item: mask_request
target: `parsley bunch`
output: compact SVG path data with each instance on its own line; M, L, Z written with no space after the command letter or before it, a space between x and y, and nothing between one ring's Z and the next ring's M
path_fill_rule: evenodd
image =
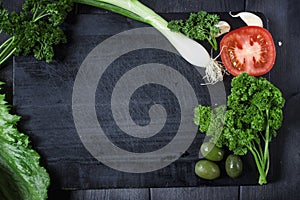
M215 14L210 14L205 11L201 11L196 13L191 13L189 17L186 21L180 20L173 20L168 23L168 28L172 31L176 32L180 32L193 39L200 40L207 40L213 48L216 51L218 47L217 42L215 37L219 32L220 34L220 30L216 25L218 24L219 20L219 16Z
M277 131L282 125L283 114L282 109L284 105L285 101L279 89L276 87L266 79L261 77L257 78L249 75L247 73L243 73L233 79L231 85L231 94L228 96L227 107L221 106L214 108L201 105L195 108L195 124L200 126L200 131L205 133L210 136L212 141L219 147L226 146L236 155L244 155L249 151L253 156L260 175L259 180L259 184L266 184L270 161L269 148L269 144L272 138L276 136Z
M54 51L53 46L67 41L63 32L59 26L65 19L68 13L72 8L72 0L60 0L56 1L50 0L26 0L22 7L22 10L19 14L15 12L9 13L7 9L3 8L0 2L0 33L5 33L10 36L0 47L0 65L8 59L12 55L27 55L33 52L34 56L39 60L44 59L48 62L50 62L54 55Z

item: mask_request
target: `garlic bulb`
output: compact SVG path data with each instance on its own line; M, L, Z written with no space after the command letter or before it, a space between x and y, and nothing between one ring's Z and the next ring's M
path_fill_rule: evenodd
M216 25L219 29L220 27L220 33L216 34L215 37L218 37L224 34L225 33L229 32L231 28L229 24L225 21L218 21L220 22Z

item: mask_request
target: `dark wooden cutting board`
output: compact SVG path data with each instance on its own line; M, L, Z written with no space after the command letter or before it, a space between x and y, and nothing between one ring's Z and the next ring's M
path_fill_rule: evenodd
M116 55L115 51L107 51L104 55L116 58L101 75L97 83L94 98L91 102L82 102L82 117L86 119L87 125L92 120L84 108L94 101L95 112L101 128L110 142L119 148L132 153L130 157L122 157L112 150L110 155L104 155L117 160L127 162L144 154L147 161L148 153L168 146L177 136L180 125L184 123L187 138L181 134L179 138L183 141L175 144L179 147L184 143L190 144L179 158L165 167L152 171L137 173L120 171L103 164L88 148L89 144L100 149L105 147L97 143L99 137L96 129L89 138L85 140L83 135L78 133L74 119L74 83L83 64L88 63L86 58L99 59L100 64L103 58L92 58L91 52L113 35L137 28L148 27L148 34L150 39L158 35L146 25L111 13L90 15L73 15L64 26L68 37L68 44L57 47L55 60L51 63L36 60L31 57L14 57L14 105L18 114L22 116L20 128L30 136L34 147L41 155L43 164L48 170L51 176L53 184L65 189L152 187L174 187L212 185L243 185L256 184L258 175L251 156L244 156L244 171L240 178L231 179L226 176L223 162L218 163L222 171L220 178L212 181L201 179L194 175L194 165L199 159L199 149L205 137L197 131L197 127L192 122L193 113L185 114L186 109L182 104L193 110L194 97L198 103L209 105L222 102L222 92L228 94L231 77L226 75L224 82L224 91L215 92L216 97L211 98L210 91L214 86L200 85L205 82L201 73L175 53L154 48L134 49L121 56ZM132 71L139 66L145 66L150 63L158 63L171 68L170 73L165 71L170 69L159 67L145 72L141 78L132 73L121 86L123 87L117 95L117 104L113 105L119 119L118 123L114 120L115 116L112 111L111 98L118 81L127 73ZM171 89L159 83L153 82L152 79L163 75L162 82L175 85L184 83L180 81L188 81L195 97L190 96L188 91L179 87L177 91L180 96L176 96ZM123 116L123 112L128 112L133 121L140 127L145 137L136 137L120 128L120 124L129 130L133 130L127 123L129 119ZM134 90L129 100L129 107L124 111L123 99L130 90L130 84L135 82L138 78L149 82ZM132 43L146 42L142 39L146 33L141 33L142 37L129 35L126 41L117 37L116 41L120 47L126 45L129 50ZM233 19L226 13L219 13L222 19L226 20L231 24L233 29L245 25L238 19ZM157 134L149 136L145 128L151 121L155 121L154 126L162 127ZM159 104L161 108L156 106L154 112L159 112L163 115L154 115L162 118L154 119L148 114L152 106ZM169 14L164 16L168 19L184 18L188 14ZM89 95L88 91L82 90L79 98ZM158 36L155 46L159 42L164 40L162 36ZM162 159L174 159L164 155L157 155ZM185 78L177 81L178 74ZM88 75L86 84L90 84ZM98 151L104 154L105 150ZM166 111L161 111L162 106ZM86 89L91 86L85 85ZM140 165L135 168L140 169Z

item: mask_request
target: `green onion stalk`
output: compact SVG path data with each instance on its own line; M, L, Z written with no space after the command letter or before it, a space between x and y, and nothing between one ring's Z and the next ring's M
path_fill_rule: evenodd
M74 3L84 4L100 8L114 12L135 20L148 24L160 31L166 30L167 29L168 22L156 13L154 11L137 0L73 0Z
M207 51L203 46L191 39L180 33L172 31L168 28L168 22L155 12L154 11L137 0L73 0L73 4L74 3L84 4L100 8L114 12L135 20L145 23L150 25L156 29L169 40L169 41L184 59L194 66L201 67L205 68L206 77L208 84L213 84L219 81L223 81L223 68L220 64L216 59L212 59Z

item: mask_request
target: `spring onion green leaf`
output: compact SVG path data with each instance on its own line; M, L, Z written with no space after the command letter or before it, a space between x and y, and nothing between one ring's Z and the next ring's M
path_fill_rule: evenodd
M152 26L162 33L169 41L175 48L184 59L193 65L196 66L205 68L206 75L205 77L207 80L208 84L213 84L219 81L223 80L224 71L222 65L214 59L212 59L206 49L201 45L195 41L189 38L183 34L178 32L171 31L168 26L168 22L150 8L141 3L137 0L73 0L74 3L77 3L89 5L105 9L139 21L146 23ZM217 17L213 16L208 20L212 20L211 24L217 21ZM219 28L216 26L212 32L219 32Z
M141 3L137 0L59 0L55 1L49 0L26 0L23 6L23 11L18 14L14 12L10 13L0 5L0 16L3 20L0 23L0 33L3 32L11 36L0 47L0 65L6 61L11 55L27 55L33 53L38 60L45 59L48 63L53 59L54 53L54 46L60 43L66 42L66 38L59 25L63 22L66 17L68 12L72 9L72 4L77 3L84 4L108 10L147 24L151 25L163 34L176 49L183 58L193 65L205 68L207 83L212 84L223 80L224 68L214 59L212 59L206 49L200 44L181 33L171 31L168 27L168 22L150 8ZM215 25L213 32L218 32L219 28ZM217 17L211 18L213 24L216 21ZM200 30L199 35L204 34L204 30ZM212 38L212 41L215 47L215 39Z

